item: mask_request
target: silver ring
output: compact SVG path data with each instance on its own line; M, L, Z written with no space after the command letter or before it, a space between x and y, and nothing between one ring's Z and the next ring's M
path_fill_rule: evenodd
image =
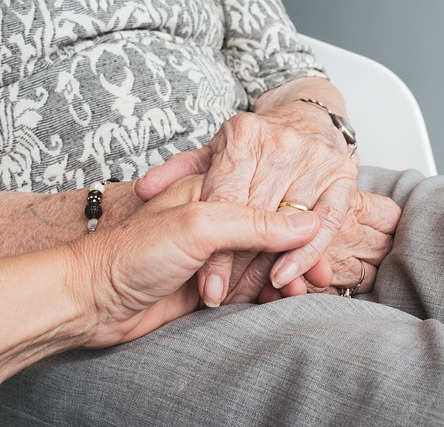
M348 288L338 288L338 292L341 297L350 298L354 296L356 294L363 282L365 277L366 271L364 263L360 258L359 260L361 264L361 275L358 283L352 287Z
M352 147L352 152L350 156L350 160L351 159L353 158L358 147L356 142L351 145Z

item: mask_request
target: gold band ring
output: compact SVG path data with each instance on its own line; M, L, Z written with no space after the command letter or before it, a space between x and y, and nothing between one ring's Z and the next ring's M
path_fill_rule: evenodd
M307 211L309 210L306 206L296 202L290 201L284 201L279 204L279 208L286 207L291 207L298 210L303 211Z
M135 179L137 180L133 180L132 185L132 191L137 197L138 195L136 191L136 188L135 188L137 184L137 183L140 178Z
M350 298L354 296L357 292L363 282L365 277L366 271L364 263L360 258L359 260L361 264L361 275L358 283L354 286L350 288L338 288L339 295L343 297Z

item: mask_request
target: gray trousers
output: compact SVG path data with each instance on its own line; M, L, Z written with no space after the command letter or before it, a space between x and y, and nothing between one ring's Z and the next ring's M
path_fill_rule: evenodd
M419 426L444 425L444 231L444 177L424 179L417 171L391 172L370 168L361 168L360 186L377 193L390 196L404 208L392 251L381 266L373 292L352 300L326 295L310 295L287 299L259 306L247 304L202 310L165 326L138 341L101 351L71 351L42 361L26 369L0 386L0 425L84 425L237 426L260 425L335 426L410 425Z

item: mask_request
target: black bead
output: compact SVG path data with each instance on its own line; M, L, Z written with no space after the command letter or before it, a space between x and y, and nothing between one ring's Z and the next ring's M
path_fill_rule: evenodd
M102 209L100 205L96 203L92 203L94 204L88 204L85 209L85 216L89 219L99 219L102 215Z
M101 192L97 190L92 190L94 191L90 191L87 198L89 204L94 203L94 204L96 203L100 204L102 200L102 194Z

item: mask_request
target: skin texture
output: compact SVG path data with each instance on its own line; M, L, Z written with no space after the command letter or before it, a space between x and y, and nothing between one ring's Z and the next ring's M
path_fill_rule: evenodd
M374 278L375 270L391 246L391 235L394 231L400 214L399 208L391 202L382 202L378 220L390 224L387 230L377 226L372 234L367 230L375 224L367 219L360 228L354 211L359 212L359 201L362 197L357 188L356 179L357 173L356 158L349 158L352 151L323 108L294 100L301 97L315 98L328 105L331 110L345 114L342 99L336 89L325 79L299 79L267 94L258 101L255 112L237 115L225 123L206 148L176 155L163 165L152 170L136 183L136 193L145 201L182 177L194 173L207 173L202 192L202 201L228 201L275 211L282 200L298 201L317 213L321 219L321 228L315 239L304 247L283 255L279 258L260 255L261 259L256 261L257 254L216 253L198 273L198 286L200 294L208 306L216 306L223 302L244 302L254 300L258 295L254 282L266 287L270 281L276 289L286 288L283 292L273 293L273 297L297 295L309 291L333 291L328 285L349 286L357 283L360 276L360 264L355 255L353 262L343 260L351 258L349 253L327 257L322 257L344 225L355 230L341 233L344 247L363 240L378 252L379 256L374 256L368 266L367 281ZM350 267L354 277L333 276L329 263L342 268ZM376 196L369 203L376 207L380 201ZM275 262L270 274L270 261ZM358 254L365 259L367 254ZM304 273L312 286L303 277ZM254 292L246 289L255 288Z
M319 220L314 213L276 213L233 204L199 202L203 178L198 176L183 180L140 208L126 219L113 226L58 247L7 258L0 259L0 287L2 291L0 308L0 382L32 363L46 356L75 347L101 348L135 339L168 322L195 310L199 300L194 275L214 252L225 250L279 252L302 246L315 237L319 227Z
M0 192L0 227L2 234L0 241L0 258L49 248L72 241L83 236L86 232L87 219L84 213L89 188L56 194L23 193L17 192ZM102 203L103 213L98 225L98 229L104 229L114 225L131 214L139 207L143 205L143 201L138 198L131 190L131 183L114 183L106 186Z

